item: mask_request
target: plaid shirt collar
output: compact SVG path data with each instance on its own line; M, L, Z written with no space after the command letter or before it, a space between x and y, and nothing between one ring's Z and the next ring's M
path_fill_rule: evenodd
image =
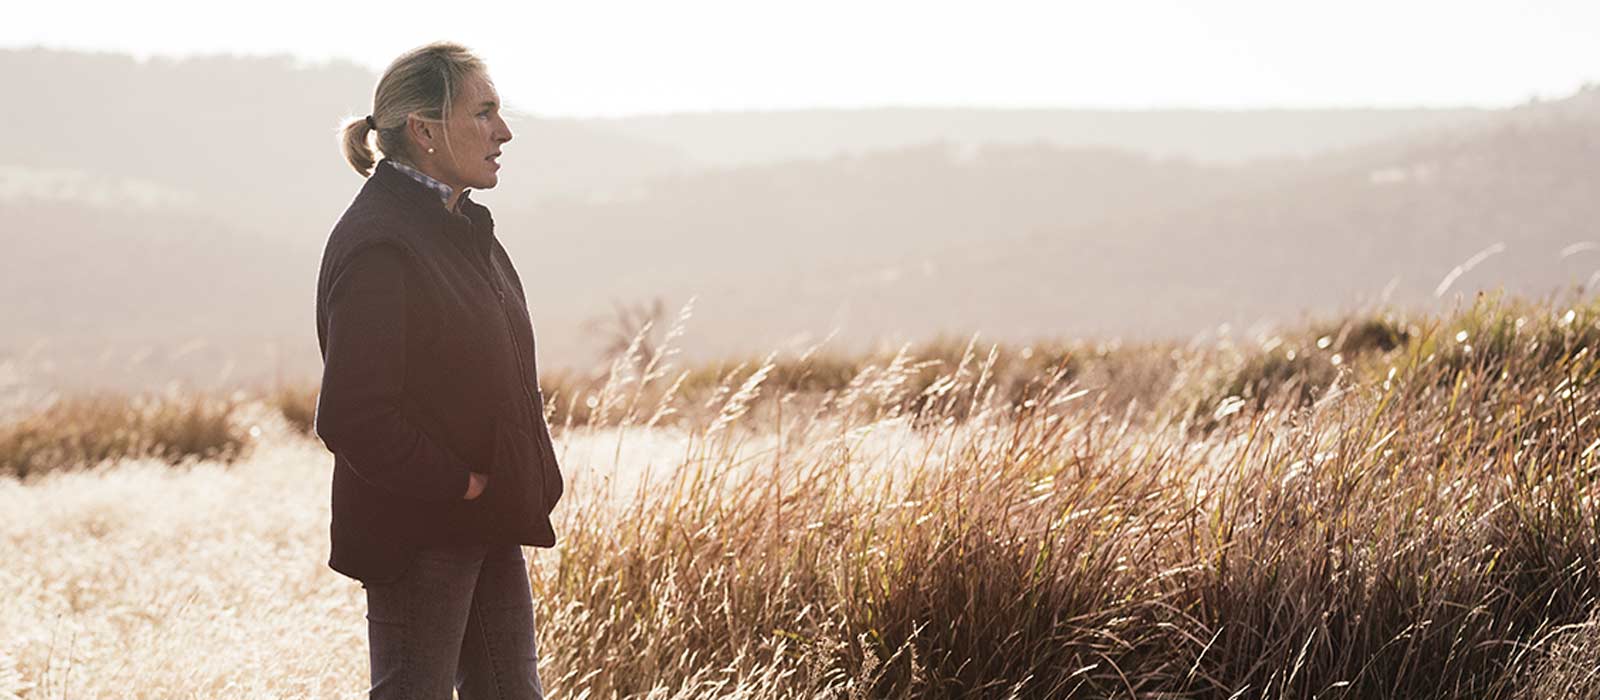
M448 206L450 198L454 188L426 174L419 170L400 161L391 158L387 161L398 170L438 193L441 199L441 204ZM462 195L464 199L470 190L464 189Z

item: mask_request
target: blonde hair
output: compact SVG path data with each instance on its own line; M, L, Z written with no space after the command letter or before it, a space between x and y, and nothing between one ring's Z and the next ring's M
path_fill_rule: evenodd
M345 158L356 171L365 177L371 174L379 153L403 160L411 160L410 145L406 132L407 118L414 115L423 120L438 123L445 130L455 96L471 76L486 76L486 66L480 57L462 45L446 41L436 41L410 50L395 59L385 70L376 87L371 116L377 127L369 126L365 117L355 117L345 122L340 129L340 145ZM376 131L376 154L368 137Z

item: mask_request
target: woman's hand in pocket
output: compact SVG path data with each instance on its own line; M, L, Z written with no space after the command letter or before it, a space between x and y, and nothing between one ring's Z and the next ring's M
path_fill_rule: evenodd
M469 486L467 491L463 498L465 500L473 500L479 497L486 487L488 480L488 475L476 472L471 472L469 476Z

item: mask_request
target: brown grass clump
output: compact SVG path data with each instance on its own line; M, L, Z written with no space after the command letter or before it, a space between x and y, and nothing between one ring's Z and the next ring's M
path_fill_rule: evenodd
M265 393L265 401L282 415L291 428L300 433L309 436L314 434L314 423L316 404L320 387L314 383L295 385L285 383L279 385Z
M1107 412L1103 390L1084 397L1062 372L1021 402L999 401L982 371L949 371L943 395L982 397L976 402L928 402L951 421L918 421L895 397L924 365L905 355L863 370L820 411L780 413L788 393L760 417L693 428L681 465L619 507L570 513L559 565L536 577L557 688L606 696L641 697L658 690L727 687L757 676L784 680L759 697L872 696L964 697L1451 698L1511 697L1529 687L1521 668L1565 626L1589 619L1600 584L1600 513L1592 500L1593 378L1598 368L1574 313L1537 314L1490 299L1450 319L1364 341L1313 395L1277 391L1216 417L1209 433L1194 435L1181 402L1143 414ZM1529 318L1502 342L1523 352L1483 353L1477 364L1458 361L1436 329L1516 317ZM725 395L748 403L766 384L748 381ZM886 454L865 447L874 432L896 435ZM760 450L739 449L761 433L768 437ZM747 376L771 379L770 361Z
M1201 382L1202 393L1192 400L1189 412L1196 428L1207 429L1215 427L1223 416L1246 405L1257 411L1273 400L1286 401L1295 406L1307 406L1331 388L1344 367L1368 364L1406 345L1416 332L1391 313L1314 322L1304 331L1273 336L1263 340L1259 347L1242 352L1205 357L1211 379Z
M55 470L90 466L104 461L132 457L152 457L173 463L189 460L231 460L238 457L248 442L248 435L231 419L238 405L238 398L172 392L146 395L105 394L59 397L47 406L0 427L0 473L23 478Z
M1449 316L1372 315L1310 328L1252 349L1073 344L1011 348L968 341L861 357L767 357L710 368L674 369L665 345L621 356L603 383L573 391L560 405L584 407L554 423L571 490L557 511L560 545L530 561L544 681L553 696L625 698L1304 698L1527 699L1592 696L1600 573L1599 386L1600 303L1527 302L1488 296ZM0 678L37 684L47 697L95 696L143 679L160 696L211 695L241 686L260 696L359 694L364 687L358 589L322 568L326 515L326 461L284 452L258 469L151 478L136 463L97 482L41 479L50 507L29 500L25 487L0 489L0 524L21 534L0 541L15 604L0 610L0 635L26 640L0 659ZM221 567L203 574L115 557L114 542L169 564L199 561L189 541L220 541L207 556L259 557L257 565ZM189 667L179 638L148 631L171 616L193 623L172 628L219 655L209 666ZM225 537L215 523L240 495L265 505ZM151 498L165 488L210 511L153 513ZM89 564L40 546L50 532L71 533L70 550L101 553ZM93 651L78 674L50 659L77 644ZM86 639L60 643L37 629L64 618ZM271 623L233 617L254 606L274 609ZM202 579L215 597L167 594ZM1313 360L1273 365L1292 346ZM135 526L159 528L144 541L126 533Z
M1076 382L1082 387L1106 392L1105 404L1120 409L1133 402L1148 407L1163 399L1184 367L1197 359L1174 342L1124 346L1120 343L1046 342L1020 346L982 343L974 338L940 338L888 350L851 355L817 348L789 356L735 358L703 364L664 376L672 349L662 346L653 357L624 353L604 372L592 376L570 371L546 373L540 379L554 422L569 426L612 426L637 424L649 417L630 414L616 399L619 391L628 394L629 405L663 411L653 425L685 426L710 418L707 413L736 387L762 371L764 391L752 400L760 407L775 399L827 404L844 395L896 406L898 411L935 420L964 419L972 408L991 399L1017 406L1052 381ZM893 391L880 386L866 396L857 391L862 383L893 381ZM983 374L982 388L994 396L973 396L976 374Z

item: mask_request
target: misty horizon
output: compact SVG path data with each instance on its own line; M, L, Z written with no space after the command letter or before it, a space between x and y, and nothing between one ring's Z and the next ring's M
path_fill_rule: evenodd
M223 8L191 0L164 0L134 7L64 2L30 6L0 30L0 47L42 46L71 51L110 51L135 56L286 56L318 68L340 60L376 75L400 49L444 37L472 45L487 59L505 101L539 115L573 118L808 109L952 108L1140 110L1162 109L1507 108L1534 100L1559 99L1600 79L1600 6L1576 0L1552 0L1518 7L1426 0L1398 5L1367 0L1342 4L1337 11L1288 7L1262 0L1231 0L1199 7L1173 0L1152 0L1074 8L1027 0L987 14L932 3L817 1L800 12L720 0L705 0L666 7L627 2L500 6L484 3L476 14L493 22L441 15L425 26L385 26L365 7L299 3L321 21L306 22L293 1L279 14L240 23ZM150 13L185 18L190 23L149 23ZM398 15L427 6L403 2L389 6ZM101 20L91 25L77 21L87 9Z
M839 349L945 334L1020 341L1048 337L1182 337L1217 327L1280 323L1380 299L1422 304L1451 269L1495 243L1506 247L1455 282L1458 291L1506 284L1533 294L1592 279L1586 256L1557 253L1593 236L1582 224L1600 200L1588 158L1600 116L1600 88L1502 110L1359 110L1115 113L1067 110L881 109L686 114L596 120L529 118L517 120L499 186L474 196L495 210L499 237L524 271L543 367L581 369L600 359L607 341L592 330L618 311L659 301L671 314L693 297L697 308L683 339L686 356L704 359L745 354L833 333ZM8 296L0 349L33 383L140 383L162 377L305 377L318 371L306 296L326 233L362 182L333 148L333 126L361 109L374 73L348 62L296 69L288 59L217 58L145 63L115 54L0 50L0 71L41 97L0 140L0 210L9 222ZM210 145L234 141L255 134L248 161ZM122 115L116 132L98 128L107 112ZM63 259L79 260L82 274L59 269ZM1301 270L1308 255L1324 263L1320 270Z

